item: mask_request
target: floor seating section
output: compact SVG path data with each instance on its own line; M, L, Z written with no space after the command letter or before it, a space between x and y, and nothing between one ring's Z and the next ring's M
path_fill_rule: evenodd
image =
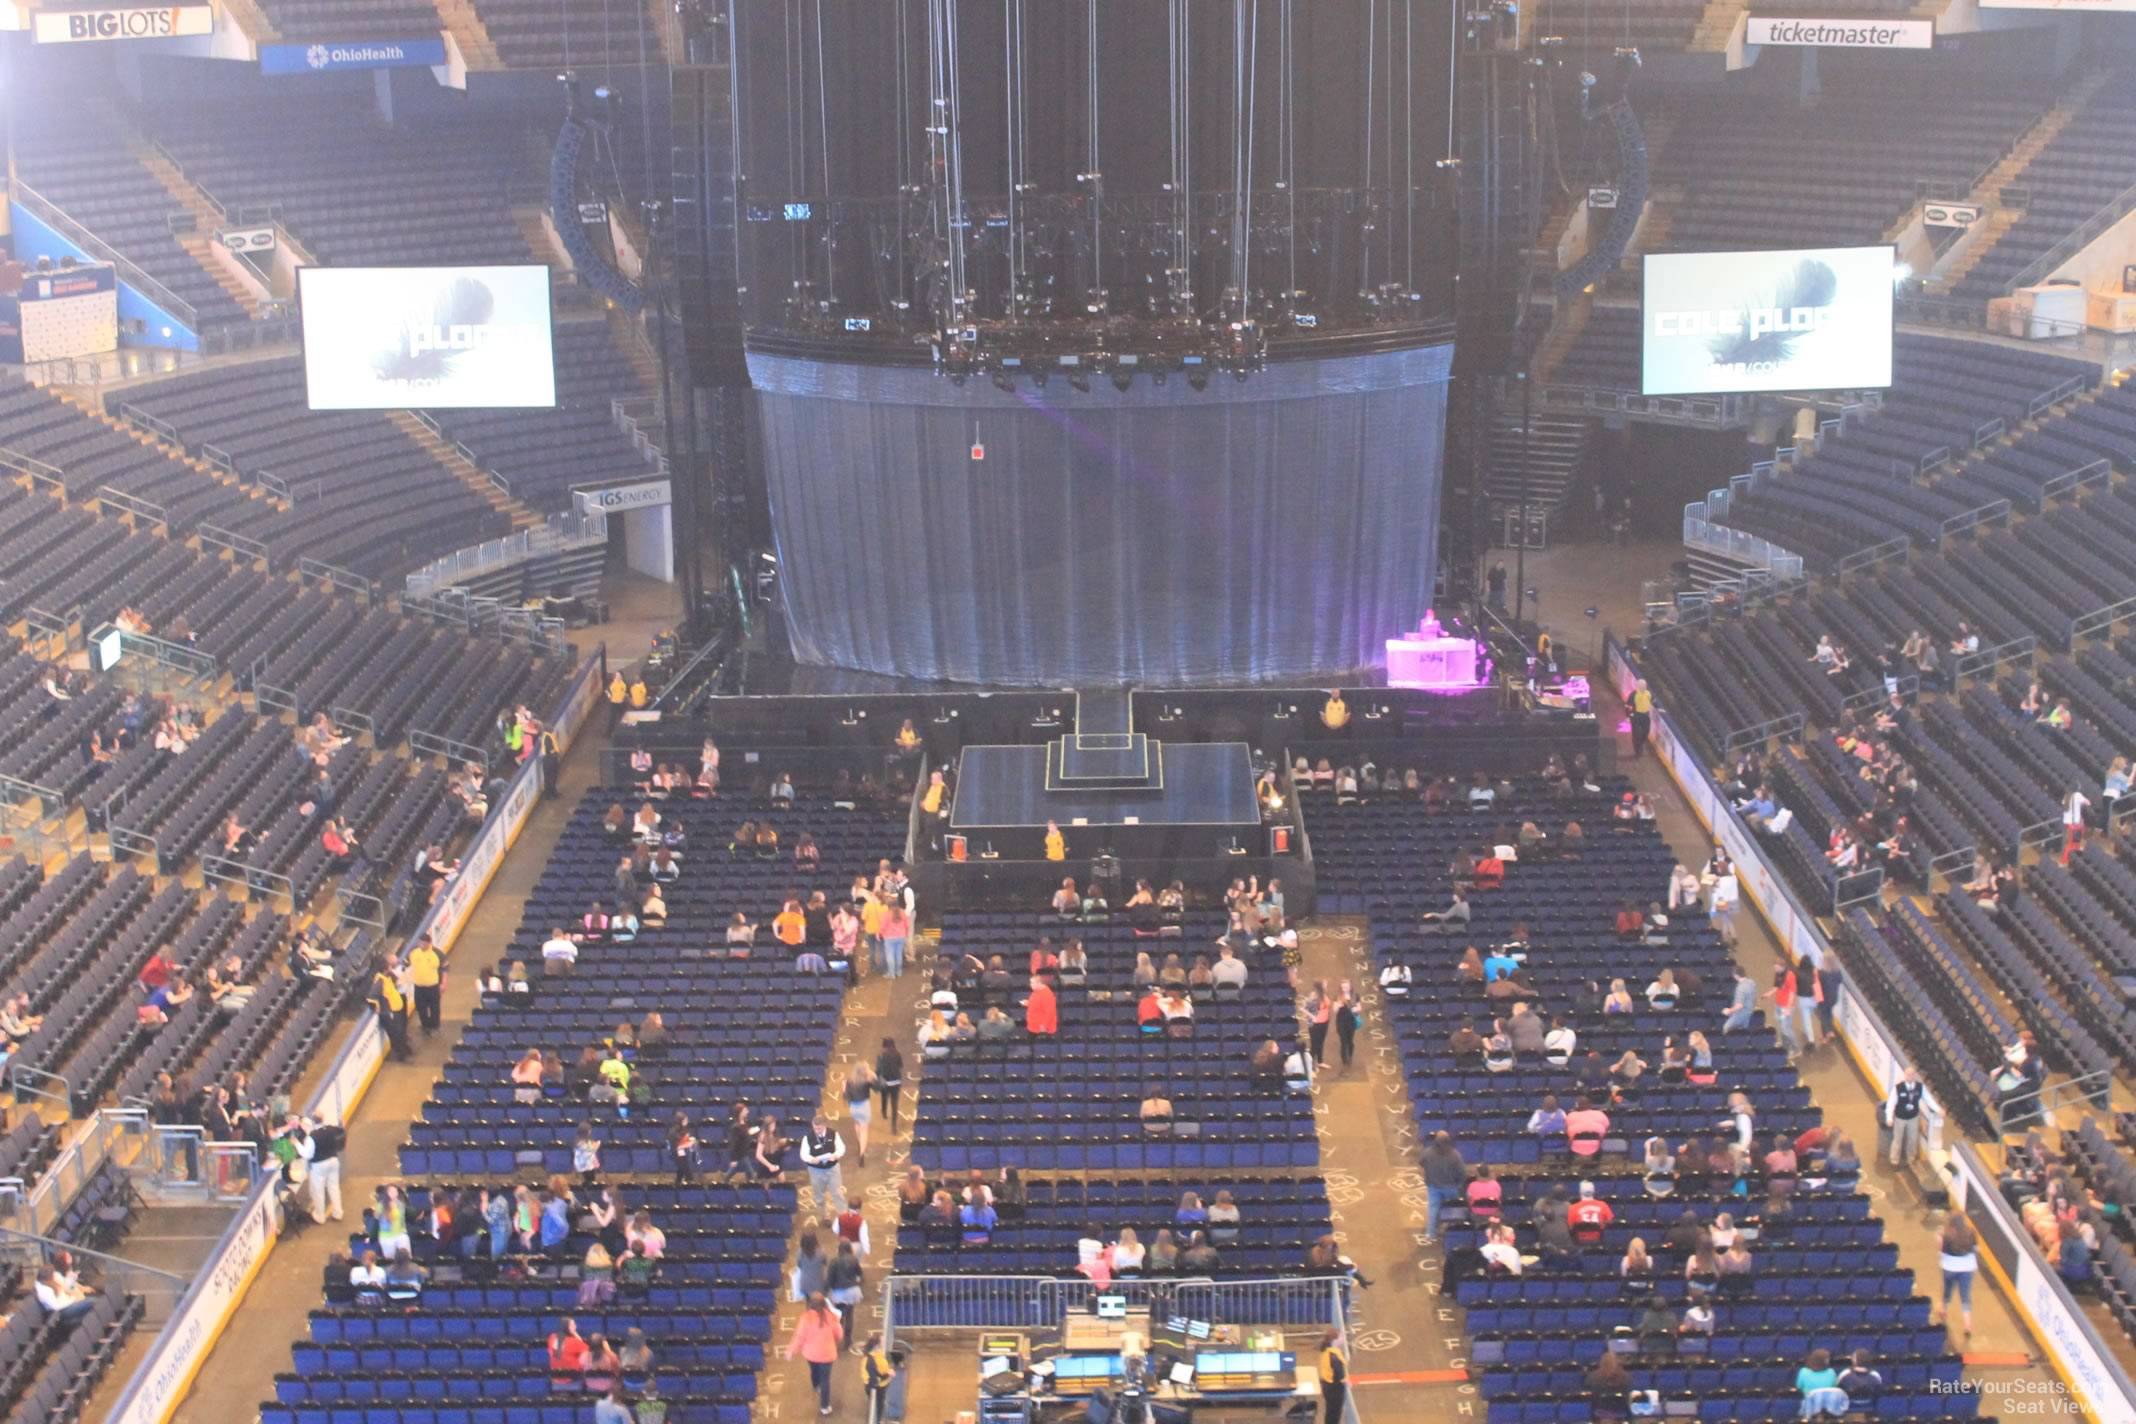
M227 207L273 211L316 261L337 265L526 263L531 254L512 217L512 194L536 179L548 146L534 137L554 130L549 108L458 111L383 124L366 104L337 107L312 100L249 100L242 125L215 109L158 115L157 133L197 186Z
M1413 797L1339 806L1326 790L1303 791L1300 804L1321 865L1363 858L1380 869L1362 888L1337 891L1330 908L1369 916L1376 957L1411 969L1411 992L1387 1001L1422 1136L1447 1130L1470 1160L1495 1164L1524 1254L1537 1252L1528 1229L1534 1204L1552 1186L1589 1178L1616 1212L1616 1222L1569 1260L1543 1256L1518 1277L1487 1276L1460 1263L1475 1260L1482 1225L1455 1208L1443 1226L1449 1291L1464 1306L1490 1422L1588 1418L1582 1376L1615 1331L1632 1326L1642 1298L1627 1291L1615 1265L1634 1234L1653 1244L1687 1210L1707 1222L1720 1210L1759 1217L1765 1184L1753 1173L1739 1197L1731 1183L1685 1166L1667 1200L1655 1200L1634 1169L1647 1137L1705 1145L1721 1134L1729 1092L1748 1094L1760 1144L1819 1126L1819 1115L1784 1055L1757 1021L1733 1034L1719 1031L1732 962L1698 909L1673 915L1663 943L1624 942L1613 933L1613 907L1660 897L1673 859L1650 823L1612 831L1609 808L1623 788L1562 796L1518 778L1487 813L1428 809ZM1971 1417L1975 1399L1937 1391L1961 1369L1871 1209L1849 1182L1805 1177L1786 1219L1757 1240L1754 1294L1721 1298L1710 1344L1627 1358L1634 1382L1708 1419L1796 1419L1800 1405L1793 1374L1810 1347L1877 1349L1891 1390L1878 1418ZM1591 1049L1611 1064L1628 1048L1655 1062L1664 1037L1702 1028L1714 1047L1712 1084L1644 1077L1611 1116L1599 1153L1573 1158L1563 1136L1548 1141L1528 1130L1529 1116L1546 1093L1571 1104L1578 1085L1571 1071L1531 1059L1497 1074L1451 1056L1448 1037L1464 1022L1488 1030L1488 1004L1452 973L1461 945L1504 943L1519 922L1531 931L1525 960L1547 1014L1567 1013L1582 1057ZM1440 934L1417 917L1446 903L1451 858L1529 820L1554 832L1573 819L1592 829L1577 857L1533 856L1509 865L1502 889L1477 891L1467 933ZM1578 1014L1574 997L1591 982L1623 978L1641 1007L1623 1016ZM1697 976L1697 991L1669 1009L1650 1009L1641 991L1664 968ZM1654 1287L1681 1309L1687 1285L1667 1252Z
M916 1213L899 1229L896 1246L897 1271L914 1274L1068 1274L1077 1266L1078 1240L1096 1226L1108 1236L1132 1227L1146 1244L1161 1230L1174 1229L1181 1192L1193 1188L1186 1177L1150 1180L1065 1177L1030 1182L1022 1215L1005 1215L984 1244L962 1241L958 1230L936 1231L916 1225ZM1221 1174L1197 1185L1205 1204L1220 1190L1229 1190L1242 1215L1237 1231L1212 1240L1221 1255L1218 1269L1201 1275L1268 1278L1295 1272L1306 1244L1331 1231L1326 1184L1318 1179Z
M2061 408L2098 383L2098 368L2086 363L1967 341L1904 334L1895 346L1893 386L1883 394L1881 408L1846 418L1845 425L1792 467L1731 498L1724 521L1801 554L1810 567L1823 572L1849 553L1900 538L1929 549L1946 543L1945 523L2006 500L2037 510L2043 483L2101 457L2093 452L2068 460L2000 445L2004 437L2045 416L2043 431L2059 431Z
M2023 272L2068 235L2122 197L2136 181L2136 158L2125 138L2136 121L2136 71L2115 70L2068 123L2027 164L2005 192L2005 202L2024 192L2023 214L1972 267L1954 289L1953 298L1977 303L2007 293Z
M757 809L730 799L666 802L661 811L685 826L684 875L666 890L669 914L664 927L646 927L634 943L589 946L574 978L543 978L541 946L554 926L576 926L592 902L616 903L614 879L621 847L601 831L601 816L613 801L639 802L627 788L595 788L577 810L525 906L521 926L500 957L527 962L535 990L487 1000L465 1032L401 1152L402 1169L412 1180L434 1175L509 1175L517 1163L538 1160L551 1172L569 1169L571 1143L586 1109L561 1093L532 1108L515 1104L509 1070L530 1045L558 1051L568 1063L627 1019L687 1002L747 1005L750 1033L699 1034L678 1014L672 1051L643 1070L652 1083L654 1108L604 1126L604 1161L639 1172L662 1169L665 1127L676 1109L710 1121L738 1099L790 1121L813 1110L844 989L840 979L795 977L789 957L764 929L751 953L728 953L724 928L737 910L766 927L786 896L805 883L834 893L903 848L904 818L887 812L837 809L827 793L806 793L788 810ZM799 876L791 859L730 858L725 847L736 822L753 815L777 825L788 848L802 828L814 835L823 859L814 876Z
M470 447L485 466L505 474L516 497L541 509L569 509L571 487L651 476L653 467L614 422L612 401L648 395L619 348L605 320L560 322L556 327L555 360L559 405L546 411L439 411L434 415L449 437Z
M310 1315L308 1339L294 1345L291 1370L276 1376L275 1400L260 1407L262 1424L298 1424L350 1415L369 1424L473 1424L493 1418L578 1424L590 1413L590 1397L576 1378L554 1383L543 1341L559 1316L572 1316L585 1337L602 1334L619 1346L628 1330L641 1329L656 1351L651 1378L674 1418L733 1424L748 1422L779 1301L777 1285L795 1207L795 1191L785 1185L694 1185L686 1189L631 1188L628 1206L648 1211L667 1238L656 1276L643 1293L620 1292L605 1306L579 1304L580 1260L594 1237L574 1235L565 1265L538 1264L523 1277L503 1277L420 1234L411 1243L430 1271L419 1311L381 1311L356 1305L343 1268L327 1270L324 1307ZM410 1200L422 1211L444 1184L411 1187ZM376 1249L375 1236L360 1233L350 1238L350 1250ZM619 1375L633 1394L645 1388L647 1375Z
M70 218L189 305L201 329L248 321L248 314L177 240L172 219L189 228L192 215L136 157L137 141L122 129L120 119L92 105L69 102L46 107L25 104L14 138L15 160L21 179ZM26 258L40 255L27 245L17 251ZM62 253L48 253L56 263Z
M653 1096L626 1115L601 1114L602 1164L610 1173L665 1174L667 1124L677 1110L694 1114L709 1145L729 1104L739 1100L792 1122L815 1108L845 988L838 977L797 978L781 945L727 946L723 929L737 910L764 924L798 885L838 889L902 850L906 818L896 811L844 808L813 788L778 810L740 798L662 803L663 824L684 828L683 877L666 887L669 917L628 943L588 944L572 977L543 977L540 947L554 925L576 925L592 900L612 901L620 846L600 829L610 803L639 800L623 787L589 791L526 903L523 924L501 956L531 963L531 993L485 996L399 1155L410 1182L510 1182L528 1167L567 1171L573 1138L590 1109L560 1093L532 1106L515 1103L508 1070L529 1045L553 1046L567 1057L655 1007L667 1011L674 1036L665 1052L634 1062ZM525 1276L493 1275L483 1264L436 1258L421 1312L405 1315L354 1308L343 1280L329 1280L325 1301L261 1417L270 1424L303 1424L357 1410L366 1424L442 1424L501 1416L577 1423L589 1408L583 1392L553 1390L542 1341L560 1313L574 1314L584 1333L643 1329L657 1350L659 1391L683 1417L745 1424L767 1344L796 1197L790 1185L627 1187L627 1206L647 1208L667 1236L667 1250L648 1294L578 1309L578 1266L540 1266ZM823 852L819 871L800 876L792 862L729 856L730 831L745 817L776 824L789 848L805 828ZM706 1029L678 1004L732 1005ZM416 1254L437 1258L436 1243L417 1237ZM706 1171L717 1178L716 1145L705 1146ZM576 1237L564 1258L579 1260L588 1242ZM413 1187L414 1221L428 1196Z
M1018 1164L1032 1170L1191 1169L1318 1165L1318 1146L1307 1096L1258 1094L1247 1085L1247 1065L1257 1047L1272 1038L1288 1047L1297 1038L1295 999L1273 951L1249 951L1250 981L1237 999L1197 998L1191 1038L1138 1030L1132 980L1138 950L1159 961L1175 950L1189 966L1199 954L1213 956L1223 920L1213 913L1190 912L1179 937L1139 937L1123 922L1065 924L1041 913L951 911L943 914L939 950L946 955L994 955L1022 969L1040 935L1083 939L1091 963L1087 984L1058 988L1058 1035L952 1047L947 1056L926 1063L911 1159L933 1172ZM1138 1112L1151 1086L1173 1101L1175 1125L1164 1135L1145 1131ZM1002 1000L1020 1025L1022 990ZM974 989L974 1023L986 1005Z
M406 573L433 558L510 532L513 521L378 412L310 412L306 407L302 361L291 357L204 368L124 391L123 402L170 424L194 455L205 445L225 453L248 483L266 473L284 482L294 503L251 510L251 522L233 531L265 544L279 568L309 558L379 580ZM109 397L114 415L122 399Z

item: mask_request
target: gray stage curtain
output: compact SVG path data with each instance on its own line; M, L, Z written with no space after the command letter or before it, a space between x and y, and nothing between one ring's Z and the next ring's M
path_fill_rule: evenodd
M1176 373L1163 388L1140 376L1124 394L1094 374L1090 393L1075 392L1058 372L1044 389L1003 393L982 376L959 386L929 371L750 355L792 649L798 662L993 685L1176 684L1318 678L1384 663L1384 638L1416 623L1432 593L1450 345L1378 355L1277 363L1241 382L1219 372L1197 393Z

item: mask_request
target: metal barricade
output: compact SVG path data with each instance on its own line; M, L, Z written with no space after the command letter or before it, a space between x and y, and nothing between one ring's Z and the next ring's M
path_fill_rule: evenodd
M1092 1310L1099 1296L1123 1298L1127 1309L1209 1322L1306 1328L1342 1328L1349 1311L1349 1280L1328 1276L1293 1279L1220 1280L1209 1278L1144 1279L1116 1278L1102 1287L1084 1278L920 1275L893 1275L883 1284L882 1313L885 1349L900 1335L929 1330L1057 1329L1070 1312Z
M2004 1138L2034 1123L2051 1120L2063 1105L2081 1103L2097 1108L2112 1109L2112 1070L2099 1070L2046 1085L2039 1089L2004 1096L1996 1103L1996 1127L1999 1138Z

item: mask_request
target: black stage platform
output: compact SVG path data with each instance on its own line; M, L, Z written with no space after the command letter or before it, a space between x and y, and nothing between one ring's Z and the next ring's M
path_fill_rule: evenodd
M1257 826L1261 817L1254 797L1251 755L1246 743L1148 744L1152 777L1148 783L1081 786L1058 783L1049 776L1062 743L1039 746L975 746L961 751L950 823L953 831L1041 830L1049 819L1061 826Z

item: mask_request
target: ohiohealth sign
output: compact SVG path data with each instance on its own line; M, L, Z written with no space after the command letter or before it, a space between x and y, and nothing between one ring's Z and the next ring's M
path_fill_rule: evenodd
M260 69L263 75L283 75L394 68L444 66L448 60L442 35L424 38L373 41L357 43L271 44L259 46Z

